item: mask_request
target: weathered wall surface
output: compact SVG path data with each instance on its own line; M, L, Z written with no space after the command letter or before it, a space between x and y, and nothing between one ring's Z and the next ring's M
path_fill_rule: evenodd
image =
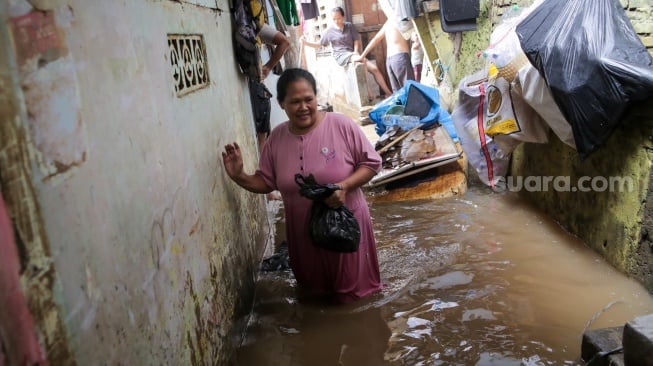
M653 292L653 264L651 234L653 229L650 205L651 180L650 180L653 143L651 136L653 129L653 108L636 108L628 115L614 132L603 148L581 161L577 153L552 135L549 144L522 144L513 154L511 175L523 177L534 176L569 177L570 188L554 189L553 185L546 191L523 191L524 196L546 212L570 232L576 235L622 272L634 276ZM614 182L605 188L601 182L588 192L574 191L580 179L592 179L596 177ZM591 181L586 181L582 187L592 188Z
M356 121L362 116L361 108L370 104L368 101L367 83L369 82L372 90L378 92L378 87L375 83L371 74L366 72L364 64L350 64L345 67L339 66L331 55L326 55L313 58L309 57L308 68L311 73L315 76L318 90L318 98L321 104L326 105L327 103L333 106L333 110L347 115Z
M20 283L36 325L35 333L50 364L130 364L225 364L233 343L234 320L248 312L257 260L270 233L263 198L246 192L233 184L223 171L219 150L226 142L240 141L248 171L254 171L257 156L246 85L234 62L231 39L231 23L228 0L158 1L40 1L13 0L1 4L0 56L1 73L0 185L16 230L20 265ZM203 52L172 52L175 35L192 35L204 41ZM1 329L3 345L12 334L12 329Z

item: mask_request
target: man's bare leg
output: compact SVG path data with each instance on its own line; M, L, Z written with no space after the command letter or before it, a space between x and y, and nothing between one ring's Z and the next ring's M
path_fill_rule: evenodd
M392 94L392 92L386 83L384 78L382 74L376 65L376 64L369 62L365 62L366 67L368 71L370 71L373 75L375 79L375 80L385 95L388 96Z

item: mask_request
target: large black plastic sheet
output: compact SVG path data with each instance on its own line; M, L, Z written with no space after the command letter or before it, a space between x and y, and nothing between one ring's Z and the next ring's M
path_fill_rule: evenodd
M546 81L560 110L572 126L576 146L580 156L584 158L601 146L617 125L626 109L635 102L653 98L653 60L634 30L618 0L545 0L515 28L522 48L531 63L535 66Z

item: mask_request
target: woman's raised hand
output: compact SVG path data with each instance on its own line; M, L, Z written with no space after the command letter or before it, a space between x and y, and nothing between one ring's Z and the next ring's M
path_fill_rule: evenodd
M225 167L227 173L229 177L233 179L238 176L242 174L243 170L243 162L241 153L239 145L235 142L232 144L226 144L222 153L223 163Z

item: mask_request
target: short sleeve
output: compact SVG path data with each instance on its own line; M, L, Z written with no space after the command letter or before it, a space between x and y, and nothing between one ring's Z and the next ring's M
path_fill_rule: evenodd
M350 147L351 155L354 161L354 169L361 167L366 167L377 173L380 171L382 163L382 159L359 125L354 122L350 117L337 113L329 113L340 120L346 131L346 138Z
M259 161L259 167L255 174L261 177L268 186L274 190L278 190L276 183L276 174L274 162L273 152L271 147L274 142L275 138L275 134L270 134L264 145L260 154Z
M265 43L269 44L273 42L274 36L276 35L277 31L276 29L268 24L264 24L260 30L259 32L259 36L262 42Z
M377 173L380 171L382 163L382 159L371 143L360 128L354 123L353 134L356 147L354 151L354 158L356 162L356 168L363 166L364 167L368 168Z

